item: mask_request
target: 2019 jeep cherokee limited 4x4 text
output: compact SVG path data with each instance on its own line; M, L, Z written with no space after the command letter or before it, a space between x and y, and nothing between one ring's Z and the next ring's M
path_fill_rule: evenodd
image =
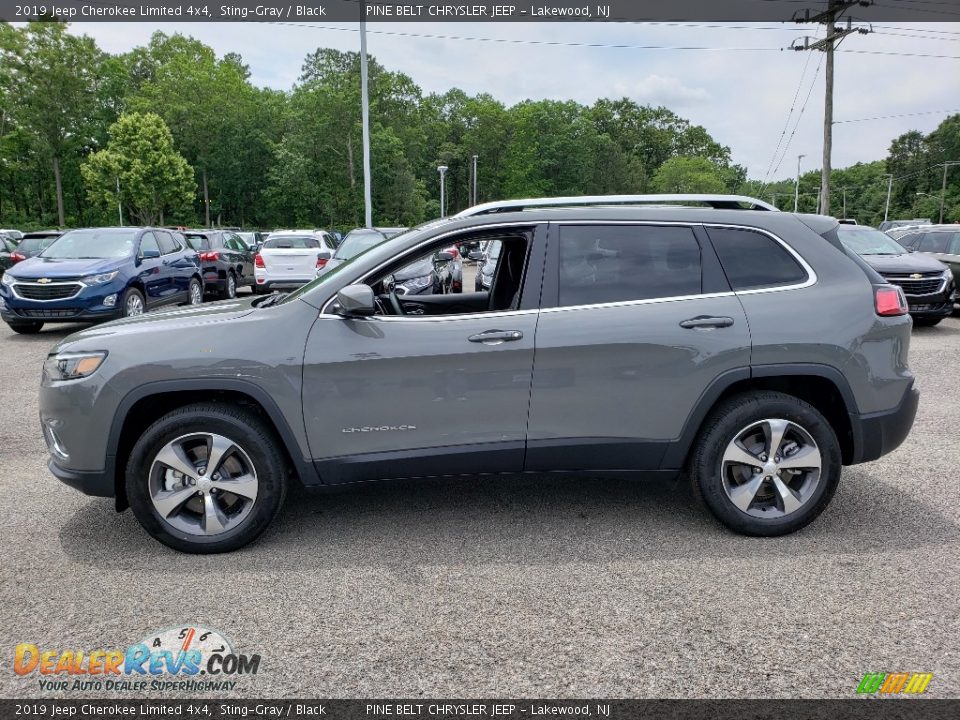
M919 399L907 361L911 326L904 297L836 239L834 218L785 214L750 198L694 196L621 196L493 203L432 223L365 251L292 294L245 299L117 321L72 335L55 347L45 364L40 397L41 424L51 455L49 467L59 479L91 495L115 497L118 510L129 506L151 536L184 552L217 552L237 548L255 539L278 513L289 482L318 487L385 478L521 472L633 473L669 478L686 472L712 513L730 528L751 535L780 535L806 526L826 507L838 484L842 465L870 461L896 448L910 431ZM454 242L495 241L501 247L488 292L397 295L392 277ZM650 208L651 202L687 204Z

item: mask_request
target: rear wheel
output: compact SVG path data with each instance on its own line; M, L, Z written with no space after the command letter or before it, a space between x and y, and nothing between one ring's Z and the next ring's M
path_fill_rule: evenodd
M690 461L690 473L694 488L716 518L732 530L746 535L773 536L791 533L809 524L823 511L834 494L841 472L840 448L833 429L819 411L800 399L778 392L753 392L732 397L717 407L705 423Z
M43 327L45 323L38 321L28 321L26 322L8 322L9 327L15 332L22 334L37 334Z
M151 536L174 549L194 553L215 553L235 550L253 541L262 533L278 513L286 492L285 463L275 435L257 414L240 408L206 403L188 406L168 413L148 428L134 446L126 470L126 488L131 507L138 520Z
M200 305L203 301L203 286L197 278L192 278L189 285L188 291L189 305Z
M227 299L232 299L236 297L236 293L237 287L236 278L233 271L228 271L225 281L224 289L222 292L222 298Z

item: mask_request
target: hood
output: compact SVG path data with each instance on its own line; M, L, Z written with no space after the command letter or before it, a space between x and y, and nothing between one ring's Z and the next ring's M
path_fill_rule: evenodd
M433 262L429 259L423 259L396 272L394 276L397 281L403 281L428 275L434 272Z
M880 273L902 273L906 274L918 272L924 273L935 272L942 272L947 269L947 266L934 257L921 253L907 253L898 255L861 255L862 259Z
M113 271L124 265L129 260L123 258L91 259L61 259L41 257L31 257L16 265L14 276L18 279L36 279L46 277L53 279L60 278L73 278Z
M245 298L204 304L196 306L174 307L170 310L149 312L140 316L121 319L94 326L68 336L57 347L58 351L62 346L78 341L91 340L141 333L155 333L167 330L173 331L217 324L243 317L254 311L253 303L263 298L255 297Z

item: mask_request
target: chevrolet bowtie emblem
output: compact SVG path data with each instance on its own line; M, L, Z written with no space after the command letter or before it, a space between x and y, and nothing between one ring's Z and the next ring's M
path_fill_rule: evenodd
M923 277L922 274L918 273L914 273L910 275L911 280L912 279L920 279Z
M41 278L37 280L38 283L43 284L47 284L51 282L53 282L48 278Z

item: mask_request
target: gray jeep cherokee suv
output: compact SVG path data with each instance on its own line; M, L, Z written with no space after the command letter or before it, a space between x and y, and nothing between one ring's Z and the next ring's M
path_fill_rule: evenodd
M254 540L278 513L289 482L326 487L384 478L560 471L602 475L631 473L671 479L685 472L714 516L736 532L764 536L786 534L809 524L829 503L843 466L870 461L896 448L910 431L919 399L907 360L911 327L904 296L841 245L833 218L779 212L757 200L728 196L619 196L492 203L421 227L358 255L293 294L241 299L121 320L70 335L55 347L44 366L39 410L54 476L90 495L115 497L118 511L130 507L151 536L172 547L187 552L226 552ZM502 246L489 292L398 296L391 276L452 243L497 240Z

